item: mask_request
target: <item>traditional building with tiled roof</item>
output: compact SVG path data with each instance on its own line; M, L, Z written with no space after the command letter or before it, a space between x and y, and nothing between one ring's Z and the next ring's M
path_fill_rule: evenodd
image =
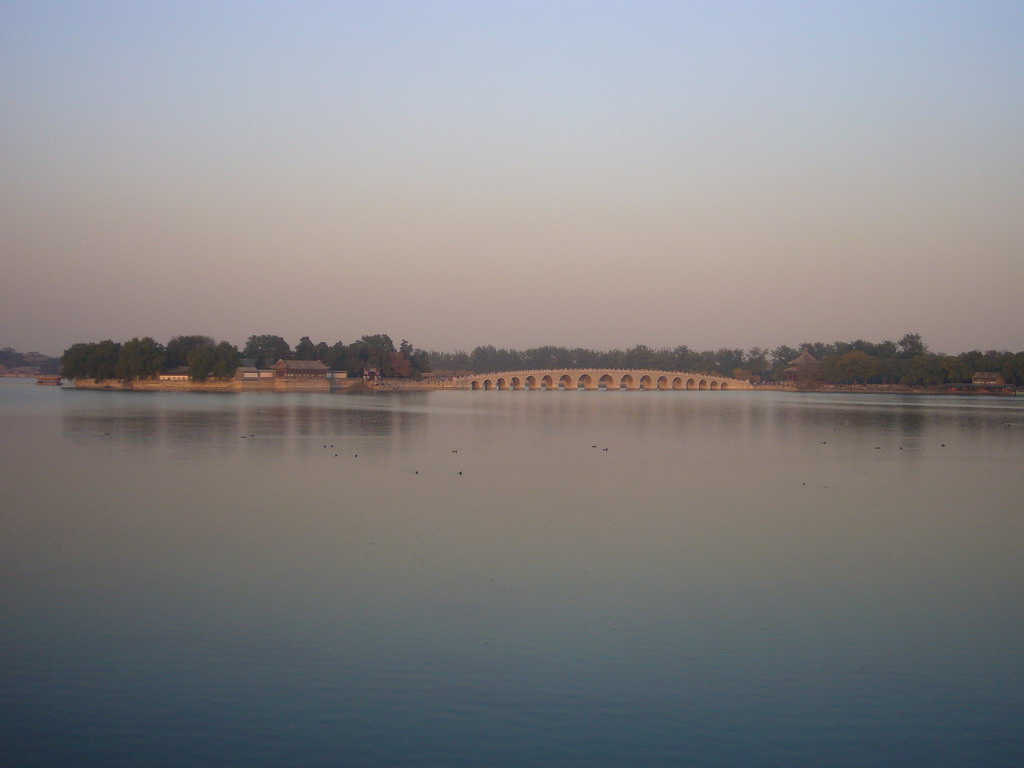
M320 360L287 360L279 359L273 366L276 377L292 379L325 379L329 368Z
M821 362L816 358L805 348L802 353L796 358L790 361L785 371L786 377L792 379L804 378L819 375Z

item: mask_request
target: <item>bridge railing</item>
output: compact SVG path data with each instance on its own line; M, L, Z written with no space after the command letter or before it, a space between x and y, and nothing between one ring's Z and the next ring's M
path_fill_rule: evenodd
M570 368L528 369L474 374L452 377L452 380L468 380L472 379L544 374L565 373L636 374L698 377L735 382L748 383L744 380L713 373L700 373L689 371L673 371L657 369L623 369L587 367L589 368Z

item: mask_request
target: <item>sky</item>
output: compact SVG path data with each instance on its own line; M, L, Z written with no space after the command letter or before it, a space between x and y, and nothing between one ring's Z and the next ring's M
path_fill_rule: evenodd
M425 349L452 351L488 344L521 349L548 344L606 349L632 346L729 348L859 339L880 341L918 332L935 352L1024 348L1024 2L870 0L814 2L281 2L0 0L0 345L58 355L74 342L200 333L241 345L254 333L350 342L365 334L385 333Z

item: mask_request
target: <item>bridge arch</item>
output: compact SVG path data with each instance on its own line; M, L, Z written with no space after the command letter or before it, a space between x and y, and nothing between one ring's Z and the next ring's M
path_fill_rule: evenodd
M602 390L608 391L623 390L656 390L660 391L699 390L717 391L754 388L747 382L723 376L647 369L635 370L597 368L563 369L549 370L532 370L501 372L458 377L453 388L457 389L510 391L537 390L557 391Z

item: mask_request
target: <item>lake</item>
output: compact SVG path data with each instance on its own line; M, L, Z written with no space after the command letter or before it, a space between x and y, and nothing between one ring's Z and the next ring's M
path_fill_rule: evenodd
M739 392L416 392L369 395L87 392L4 379L0 383L0 766L1019 766L1024 760L1024 398L891 396Z

